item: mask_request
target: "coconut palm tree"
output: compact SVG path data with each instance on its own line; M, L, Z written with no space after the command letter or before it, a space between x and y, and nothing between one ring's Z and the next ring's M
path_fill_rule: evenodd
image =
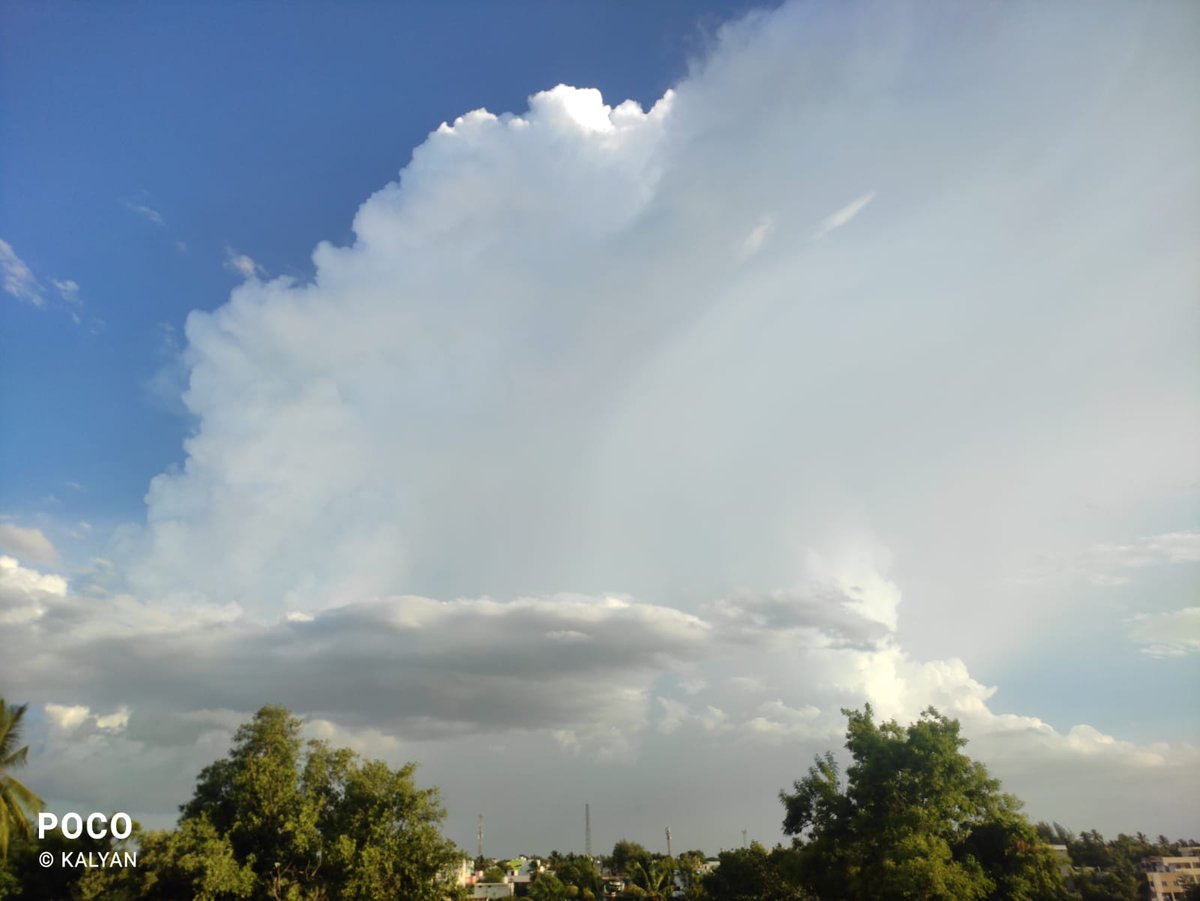
M639 883L645 894L646 901L664 901L673 889L674 861L669 858L663 858L652 862L648 868L643 862L636 862L635 867L635 882Z
M28 751L28 746L17 747L20 738L21 724L27 705L9 706L0 696L0 861L6 860L10 836L15 833L28 837L31 831L27 811L39 810L43 802L32 791L11 775L10 771L25 764Z

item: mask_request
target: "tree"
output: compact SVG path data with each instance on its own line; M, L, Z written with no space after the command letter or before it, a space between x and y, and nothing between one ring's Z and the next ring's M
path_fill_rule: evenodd
M639 865L644 868L649 868L652 858L646 848L637 842L622 839L615 842L610 859L610 866L614 872L627 875L632 875Z
M393 769L383 761L362 759L348 749L335 749L320 741L301 742L301 721L282 707L265 707L237 731L229 756L205 768L198 778L194 798L182 807L182 827L206 821L231 846L234 861L252 871L255 897L371 901L401 897L413 901L441 901L457 892L445 874L460 854L437 830L444 815L436 789L417 789L414 784L415 764Z
M717 869L703 878L703 886L710 901L803 901L812 897L798 885L795 874L788 871L794 868L795 850L779 848L769 852L759 842L752 842L749 847L720 852Z
M14 834L28 838L31 833L28 814L42 807L42 800L12 775L10 771L25 765L29 746L18 746L22 727L22 720L28 705L9 706L0 696L0 862L7 860L10 837Z
M235 901L250 897L256 885L253 869L236 861L231 844L204 818L185 821L177 830L145 833L135 829L133 842L123 841L109 844L108 850L128 850L137 847L137 866L128 868L97 868L84 870L70 896L75 901L171 901L184 898L200 901Z
M567 887L553 874L548 872L538 875L531 885L527 896L534 901L564 901L567 897Z
M583 891L589 891L594 895L599 894L601 889L600 880L593 859L585 855L572 855L561 857L559 862L553 868L554 874L566 887L574 886L580 889L581 897Z
M238 862L228 839L218 833L205 818L185 821L177 830L148 833L140 842L139 871L149 874L140 897L148 899L194 898L198 901L217 901L249 897L254 887L254 873L250 866Z
M632 875L635 882L642 890L647 901L662 901L670 894L673 889L674 861L668 858L663 858L647 862L636 860L633 864Z
M683 898L698 901L707 897L703 887L705 856L701 850L688 850L676 856L676 874L680 884Z
M214 762L200 773L193 799L182 807L182 822L204 818L230 841L238 860L247 862L254 870L257 884L273 899L285 898L291 887L312 884L321 866L317 820L323 809L322 799L314 792L306 793L300 779L303 742L300 737L301 721L282 707L268 706L259 710L252 721L238 728L228 758Z
M943 899L947 901L1029 901L1067 897L1053 854L1019 811L1020 801L1002 792L983 765L963 755L958 723L930 708L906 728L893 721L876 724L869 704L864 711L842 711L849 717L845 743L852 759L843 784L838 763L830 752L817 759L804 779L795 781L793 793L779 793L785 808L784 833L795 837L803 884L823 897Z
M1085 871L1074 874L1073 881L1078 897L1086 901L1137 901L1139 897L1139 881L1134 873L1122 870L1102 871Z
M57 828L39 839L34 833L29 836L16 835L10 849L9 857L0 873L8 875L9 879L0 878L0 898L36 899L40 901L63 901L83 897L79 890L80 879L90 871L73 867L43 866L37 856L42 852L49 852L57 862L62 852L81 853L101 853L113 850L113 842L109 838L97 839L88 836L86 829L77 839L69 839ZM120 893L113 893L111 897L105 895L106 901L125 901Z

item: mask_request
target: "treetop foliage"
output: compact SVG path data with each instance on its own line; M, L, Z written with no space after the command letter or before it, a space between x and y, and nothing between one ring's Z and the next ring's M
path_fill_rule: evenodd
M820 897L943 899L947 901L1053 899L1066 896L1053 854L1020 812L1020 802L1004 792L982 764L965 756L958 723L930 708L908 727L892 721L877 724L869 704L863 711L847 710L846 746L852 761L843 778L832 752L817 758L805 777L779 796L785 808L783 832L793 837L804 885Z
M30 832L29 813L37 810L41 805L41 801L35 794L13 775L12 771L25 765L29 747L20 744L23 717L28 705L8 705L4 698L0 696L0 863L6 859L11 835L28 839Z
M278 901L394 901L446 901L464 896L447 874L462 854L438 832L444 813L436 790L415 787L413 763L394 769L383 761L363 759L351 750L301 738L301 721L282 707L267 706L237 730L230 753L201 771L192 799L183 805L177 830L134 834L140 858L136 869L88 869L72 883L63 880L28 898L121 901L151 899L155 901L259 899ZM71 875L73 871L56 869L46 874Z
M778 795L784 807L783 831L792 844L768 849L759 843L720 853L715 870L699 850L668 858L627 839L616 842L606 864L625 878L621 899L707 901L917 901L1137 901L1141 858L1177 854L1180 842L1123 834L1108 842L1096 831L1075 835L1057 824L1031 824L982 764L967 757L958 722L930 708L910 725L877 721L870 707L846 712L846 768L830 751L815 758L806 775ZM38 844L18 832L11 857L0 868L0 898L45 901L233 901L239 899L286 901L460 901L467 893L449 874L464 856L438 831L444 815L436 789L416 787L413 763L398 768L301 736L301 721L282 707L265 707L236 731L229 754L202 769L175 830L144 832L137 825L130 840L67 839L57 832ZM537 870L527 896L538 901L593 901L605 895L598 862L589 856L553 852ZM140 855L136 869L44 868L36 862L39 851L105 852L133 849ZM12 727L2 760L23 762ZM1074 869L1065 885L1061 870L1069 863L1049 845L1065 846ZM498 861L485 878L504 877Z

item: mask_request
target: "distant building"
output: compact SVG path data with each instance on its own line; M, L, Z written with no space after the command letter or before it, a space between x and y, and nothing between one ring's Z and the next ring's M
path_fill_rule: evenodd
M1069 879L1072 873L1072 863L1069 855L1067 846L1060 844L1051 844L1049 846L1055 855L1056 862L1058 863L1060 875L1065 879Z
M473 862L469 857L464 857L454 864L450 865L445 872L447 877L453 880L456 885L461 886L469 885L473 880Z
M1200 847L1186 847L1181 849L1181 856L1152 857L1143 859L1141 863L1142 874L1147 884L1147 901L1184 901L1189 886L1200 883Z
M471 899L500 899L509 898L514 896L514 886L510 883L481 883L475 884L472 888Z

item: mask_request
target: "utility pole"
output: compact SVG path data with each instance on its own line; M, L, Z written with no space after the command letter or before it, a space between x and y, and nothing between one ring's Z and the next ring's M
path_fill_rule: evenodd
M667 857L672 859L672 835L670 827L666 827L665 831L667 846Z

